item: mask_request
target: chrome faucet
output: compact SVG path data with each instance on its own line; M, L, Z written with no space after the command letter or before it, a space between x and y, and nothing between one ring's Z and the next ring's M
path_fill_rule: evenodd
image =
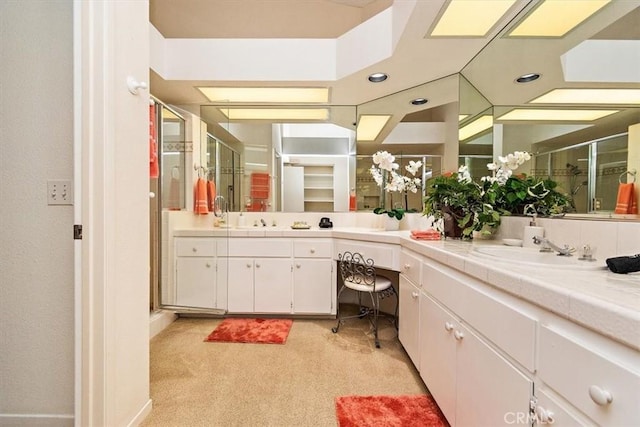
M575 248L572 248L565 244L562 248L556 245L548 239L538 236L534 236L533 239L534 244L538 245L542 244L542 249L541 247L540 252L551 252L554 250L561 256L570 256L575 250Z

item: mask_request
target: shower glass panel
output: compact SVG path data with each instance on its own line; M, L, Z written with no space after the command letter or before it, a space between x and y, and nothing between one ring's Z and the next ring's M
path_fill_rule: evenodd
M185 208L185 179L186 175L185 162L185 120L166 107L163 106L161 116L161 166L162 190L162 209L179 210Z

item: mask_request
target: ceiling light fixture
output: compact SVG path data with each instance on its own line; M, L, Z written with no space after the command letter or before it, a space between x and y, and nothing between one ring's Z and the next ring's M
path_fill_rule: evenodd
M531 103L564 104L640 104L640 89L555 89L529 102Z
M375 141L378 136L390 118L390 115L364 115L360 117L356 130L357 140L360 141Z
M586 121L593 121L618 112L620 110L594 110L572 109L515 109L497 118L498 121Z
M562 0L546 0L541 3L516 26L508 35L512 37L562 37L610 2L612 0L574 0L570 1Z
M522 75L515 80L518 83L528 83L536 80L540 78L541 75L537 73L530 73Z
M369 74L368 79L369 81L375 83L377 83L385 81L388 77L388 75L384 73L374 73L370 75Z
M411 101L411 104L414 105L418 106L419 105L423 105L427 103L428 101L428 99L424 98L416 98Z
M280 109L274 108L224 108L219 110L230 120L274 120L278 121L297 120L303 120L324 121L329 119L329 111L325 108L298 108L300 109L284 108Z
M212 102L245 103L327 103L329 100L329 92L328 88L277 87L196 87Z
M482 0L469 1L467 0L451 0L430 34L437 37L466 36L484 37L515 2L515 0L503 0L499 1L491 0L486 1Z
M493 125L493 119L492 115L484 115L482 116L459 129L459 142L467 139L492 127Z

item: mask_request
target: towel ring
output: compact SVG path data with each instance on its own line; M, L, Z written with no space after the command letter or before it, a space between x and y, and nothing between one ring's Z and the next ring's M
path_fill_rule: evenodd
M636 170L630 170L623 172L619 177L619 183L622 183L622 178L626 176L627 175L631 175L632 179L631 183L635 183L637 174Z

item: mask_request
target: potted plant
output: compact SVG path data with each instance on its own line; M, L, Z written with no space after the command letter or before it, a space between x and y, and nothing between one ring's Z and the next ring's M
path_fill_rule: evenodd
M411 161L404 168L410 175L403 175L398 173L399 165L395 161L395 156L385 151L378 151L372 156L373 164L370 169L370 173L379 187L383 188L385 192L398 192L406 195L409 191L416 194L422 183L421 178L415 176L422 166L422 161ZM392 208L377 207L372 211L376 214L381 215L386 214L390 219L401 220L407 212L414 212L416 211L400 207L390 207Z
M457 173L441 175L433 178L427 182L425 203L423 213L445 221L445 236L471 238L474 231L489 235L499 226L501 215L517 214L547 216L562 214L570 205L570 198L556 190L557 183L550 179L533 177L522 174L513 175L513 171L531 158L530 153L517 151L506 156L500 156L497 162L486 165L493 175L481 177L480 182L472 181L466 166L461 166ZM457 227L449 225L454 220Z

